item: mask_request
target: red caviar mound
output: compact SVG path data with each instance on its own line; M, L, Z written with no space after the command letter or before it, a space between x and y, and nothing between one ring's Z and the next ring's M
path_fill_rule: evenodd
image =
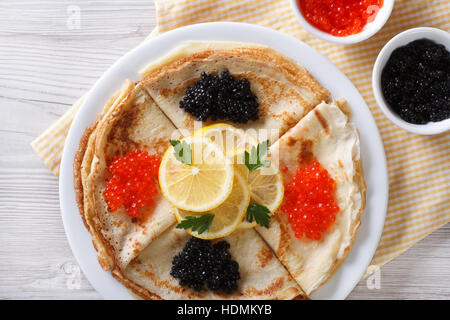
M119 207L123 205L126 213L132 217L137 218L140 216L140 209L145 206L153 204L153 199L158 193L156 185L161 159L155 156L150 156L146 151L138 149L127 153L125 156L118 156L113 159L108 168L110 176L103 194L105 200L111 213L117 211Z
M304 237L314 240L321 240L324 233L331 229L336 219L336 214L340 212L334 198L335 182L329 175L319 162L315 161L311 165L298 169L295 175L285 188L285 199L281 209L287 215L293 231L296 237L300 239Z
M301 11L305 19L311 24L320 30L335 36L347 36L361 32L366 24L374 20L379 10L383 5L383 0L297 0Z

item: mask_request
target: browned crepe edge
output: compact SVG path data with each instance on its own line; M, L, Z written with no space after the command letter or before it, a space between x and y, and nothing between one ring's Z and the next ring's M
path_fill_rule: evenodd
M161 297L151 292L147 289L139 285L125 277L120 269L116 267L111 272L114 278L118 281L134 294L135 294L139 297L148 300L163 300Z
M84 156L87 149L89 138L97 125L97 121L86 128L81 138L74 158L73 167L73 172L74 186L76 197L76 202L84 224L89 231L89 227L86 221L84 209L84 193L82 181L81 168Z
M90 136L94 133L97 126L97 121L85 130L79 146L77 150L77 154L75 157L73 168L74 170L74 186L76 194L76 201L85 226L91 235L92 239L91 238L94 249L98 252L97 257L99 263L103 270L107 270L111 269L112 265L111 254L106 247L103 237L90 227L86 219L84 207L84 189L82 179L82 173L81 175L82 166L87 149ZM99 248L99 244L103 246L105 251L103 256L101 253L104 249ZM102 243L97 244L96 240Z
M305 294L301 294L297 296L293 299L291 300L310 300L312 299Z

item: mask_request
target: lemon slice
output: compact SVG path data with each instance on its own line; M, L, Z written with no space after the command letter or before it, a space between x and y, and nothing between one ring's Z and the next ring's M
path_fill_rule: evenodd
M169 147L162 159L159 171L159 181L162 192L166 199L176 207L186 210L198 212L202 212L213 209L223 203L227 198L232 190L234 173L234 169L232 163L224 154L222 150L208 139L189 137L182 140L180 144L187 147L186 154L191 154L189 161L191 165L185 163L175 157L175 147Z
M244 130L236 128L231 125L223 123L218 123L203 128L198 130L194 134L194 136L199 137L204 137L209 139L218 145L224 152L226 154L231 151L241 149L251 149L252 146L256 146L258 143L257 139L254 136L247 133Z
M224 237L236 230L245 216L250 200L250 192L246 181L240 172L236 171L235 170L232 190L228 198L219 206L207 212L200 213L188 211L177 208L175 208L175 214L178 221L180 222L185 218L189 216L193 216L205 214L213 214L214 216L209 230L200 234L196 231L192 231L191 229L186 229L187 232L193 236L203 239L214 239Z
M282 176L278 169L273 165L267 168L250 171L249 170L244 163L243 159L245 150L235 150L227 154L234 164L235 170L241 173L247 180L250 189L251 201L267 207L270 211L272 215L278 208L282 202L284 194L284 188ZM255 221L249 222L244 219L239 226L239 228L251 228L258 225Z

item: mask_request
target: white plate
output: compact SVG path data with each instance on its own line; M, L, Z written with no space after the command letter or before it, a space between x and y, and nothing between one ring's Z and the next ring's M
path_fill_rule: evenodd
M346 98L353 112L353 120L360 132L362 158L367 188L367 204L361 218L362 222L353 247L348 257L331 280L312 295L312 299L345 299L361 278L369 264L376 249L383 229L388 197L387 167L382 142L375 123L365 102L354 86L341 71L326 58L307 45L296 39L273 30L253 25L237 23L220 22L194 25L181 28L165 33L152 40L143 43L117 61L95 84L82 107L76 115L67 137L61 163L60 184L60 202L64 226L72 250L84 273L94 288L107 299L131 299L130 293L110 275L100 268L89 234L84 226L76 204L72 169L73 159L82 134L87 126L95 121L96 117L110 96L118 90L126 78L136 81L140 79L138 71L151 61L161 57L186 40L210 41L238 41L262 44L273 48L305 66L314 77L337 98L342 97Z

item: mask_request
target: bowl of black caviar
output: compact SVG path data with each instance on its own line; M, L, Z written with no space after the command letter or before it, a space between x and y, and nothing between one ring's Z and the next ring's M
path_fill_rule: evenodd
M412 133L427 135L438 134L450 130L450 33L436 28L421 27L407 30L399 34L390 40L379 53L374 66L372 77L373 91L377 102L383 112L394 124Z

